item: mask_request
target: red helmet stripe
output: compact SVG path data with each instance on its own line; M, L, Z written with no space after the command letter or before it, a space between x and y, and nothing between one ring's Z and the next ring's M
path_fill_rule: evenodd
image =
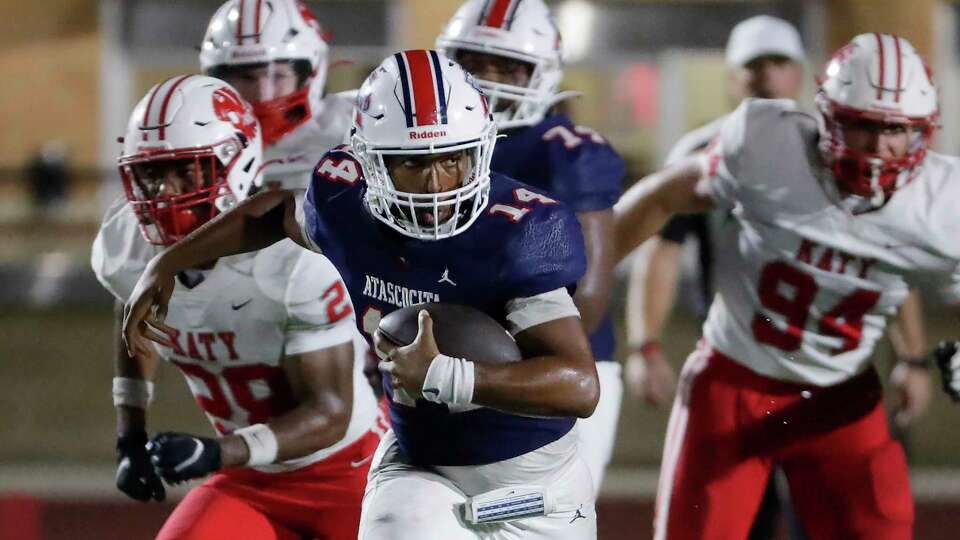
M513 0L494 0L493 4L489 9L486 21L485 26L500 28L507 19L506 15Z
M238 44L243 44L244 38L243 30L244 14L244 0L239 0L238 10L238 14L236 30L236 37L238 41Z
M897 69L896 67L897 81L895 95L895 101L900 102L900 97L902 85L902 63L900 42L900 38L894 35L893 37L895 44Z
M261 6L262 0L257 0L255 12L254 32L256 43L260 43L261 26Z
M885 86L885 56L882 36L878 33L874 33L877 41L879 54L879 76L877 84L877 88L876 99L881 99L883 90Z
M164 83L160 83L155 86L149 97L141 125L141 129L143 132L143 139L144 141L148 140L148 133L149 118L154 100L158 92Z
M171 98L178 86L192 75L184 75L175 80L175 81L169 88L163 100L159 117L159 139L164 140L165 136L166 114L168 105Z
M417 126L434 125L439 123L435 80L432 63L426 50L414 50L404 52L409 70Z

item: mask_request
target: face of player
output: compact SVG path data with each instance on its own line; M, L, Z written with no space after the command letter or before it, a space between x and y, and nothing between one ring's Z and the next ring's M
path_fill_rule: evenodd
M735 98L740 99L751 97L773 99L796 99L802 87L803 75L803 69L801 65L787 57L775 55L757 57L745 65L734 70L731 74L732 93Z
M212 185L211 171L209 167L201 166L197 160L190 158L155 162L150 162L134 165L141 186L147 198L172 197L192 192L202 187L206 187Z
M845 145L852 150L876 155L883 159L900 159L905 157L911 146L911 141L920 133L909 125L882 123L873 121L853 119L841 120L842 129Z
M237 89L243 98L252 103L259 103L287 96L297 91L300 83L299 78L292 64L285 62L271 62L273 63L233 67L223 74L223 79Z
M395 188L399 191L414 194L438 194L456 189L462 186L472 165L472 159L466 150L441 154L398 156L385 156L386 164ZM428 209L418 210L417 220L420 224L431 226L438 223L443 223L452 217L453 208L449 205L440 207L436 216Z
M463 69L478 79L498 83L524 87L528 85L534 66L526 62L506 57L472 51L462 50L456 54L456 59ZM496 109L504 109L510 106L510 102L502 100L497 105Z

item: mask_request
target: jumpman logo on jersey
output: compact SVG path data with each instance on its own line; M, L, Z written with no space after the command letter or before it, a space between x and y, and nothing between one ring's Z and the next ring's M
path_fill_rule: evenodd
M438 281L438 283L441 283L446 282L453 286L456 286L456 283L451 280L449 276L449 269L447 268L446 267L441 277Z
M577 519L586 519L587 517L582 513L581 508L582 510L582 505L576 509L576 512L572 519L570 520L570 524L574 523Z

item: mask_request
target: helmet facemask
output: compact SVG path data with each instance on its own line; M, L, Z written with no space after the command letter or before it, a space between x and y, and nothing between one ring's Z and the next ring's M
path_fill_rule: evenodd
M310 96L318 76L318 71L312 69L309 62L305 60L277 61L265 63L217 66L209 70L211 76L224 80L234 86L251 105L262 129L263 144L269 147L307 122L313 115ZM283 80L289 80L288 85L295 81L295 87L287 91L282 90ZM258 82L264 79L271 82L264 84Z
M868 198L873 207L879 207L886 203L895 191L908 184L915 176L927 152L935 126L930 118L914 118L896 117L843 107L829 100L821 94L816 99L823 120L820 147L841 191L847 194ZM882 132L894 130L904 130L908 140L902 156L883 156L875 151L861 150L849 138L848 132L858 128L868 132Z
M402 235L421 240L439 240L461 234L481 215L487 204L490 186L490 164L497 128L493 124L481 138L447 147L431 146L419 149L378 149L370 147L361 137L354 135L351 144L360 159L367 185L366 202L374 217ZM416 156L444 154L465 150L469 162L465 176L458 187L444 192L418 194L399 190L389 171L387 160L392 156Z
M223 211L233 206L237 201L226 179L240 154L238 141L228 141L220 144L195 149L147 151L119 158L118 166L127 198L138 219L142 233L150 244L165 246L172 245ZM164 184L171 181L178 182L173 188L167 187L168 193L162 193Z
M490 104L494 119L500 129L510 129L518 127L533 125L541 121L549 109L558 102L571 96L571 93L557 93L557 88L562 77L559 63L533 57L519 56L509 51L496 51L462 45L458 48L448 51L460 64L463 53L483 54L525 64L528 69L527 83L522 85L499 82L475 76L476 84L485 94ZM471 65L466 65L465 70L472 72Z

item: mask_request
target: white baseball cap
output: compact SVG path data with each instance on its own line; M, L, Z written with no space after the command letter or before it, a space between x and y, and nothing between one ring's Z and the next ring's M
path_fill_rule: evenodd
M742 66L761 56L776 55L784 56L798 62L804 62L805 54L798 31L792 24L782 19L765 15L760 15L742 21L735 26L731 32L726 47L726 62L729 67L737 67Z

